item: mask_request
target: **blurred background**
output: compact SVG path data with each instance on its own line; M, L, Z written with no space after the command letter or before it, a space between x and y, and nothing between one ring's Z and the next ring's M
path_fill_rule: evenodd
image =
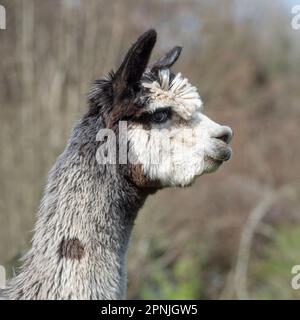
M157 57L176 44L185 48L174 69L183 73L198 88L205 105L207 115L217 121L231 126L235 131L233 142L234 157L215 173L201 177L192 188L164 190L149 198L137 219L129 255L129 279L128 298L173 299L273 299L300 298L300 292L291 288L292 267L300 263L300 134L300 30L293 30L291 9L298 1L192 0L183 1L161 0L127 1L89 0L1 0L0 4L6 6L7 30L0 30L0 262L5 266L10 277L18 263L18 259L29 247L36 213L49 170L64 148L73 124L86 110L86 96L93 80L101 77L113 68L117 67L129 46L139 34L152 27L158 30L159 39L152 58Z

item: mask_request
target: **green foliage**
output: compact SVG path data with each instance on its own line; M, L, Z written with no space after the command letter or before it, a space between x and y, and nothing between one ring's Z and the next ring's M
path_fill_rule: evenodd
M169 299L171 300L176 299L184 300L189 299L199 299L201 286L201 270L200 268L201 264L200 259L196 259L200 263L195 263L195 259L190 257L184 257L177 260L170 268L165 268L158 264L155 267L151 277L143 286L141 292L141 299Z
M251 268L252 271L249 276L252 280L252 288L254 289L251 293L252 297L259 299L300 299L300 290L294 290L291 286L292 275L291 270L294 265L300 265L300 253L299 249L300 243L300 226L296 227L280 227L277 231L273 242L262 251L264 251L263 258L258 258L254 259Z

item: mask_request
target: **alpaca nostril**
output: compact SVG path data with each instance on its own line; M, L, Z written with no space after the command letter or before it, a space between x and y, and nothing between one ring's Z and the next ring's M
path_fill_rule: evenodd
M228 127L224 127L224 131L223 129L222 132L221 132L216 136L214 138L222 141L226 143L227 145L231 141L233 134L232 130Z
M229 134L223 134L222 136L216 137L217 139L221 140L226 143L228 142L229 138Z

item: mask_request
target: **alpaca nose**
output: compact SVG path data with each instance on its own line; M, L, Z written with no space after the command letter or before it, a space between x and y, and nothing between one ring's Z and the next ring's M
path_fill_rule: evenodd
M229 144L232 139L233 135L233 131L230 127L224 126L222 126L222 128L218 133L218 134L213 137L216 139L217 139L221 140L227 144Z

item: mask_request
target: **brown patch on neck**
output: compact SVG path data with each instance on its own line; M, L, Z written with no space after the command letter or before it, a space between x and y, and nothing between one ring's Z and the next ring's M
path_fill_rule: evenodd
M66 240L67 239L62 240L60 247L60 253L61 257L72 260L81 260L84 255L85 251L84 252L84 247L80 241L76 238L72 238L74 239L70 239Z
M129 164L129 172L132 180L138 187L142 188L146 188L161 189L162 187L161 183L158 181L152 181L145 175L141 164Z

